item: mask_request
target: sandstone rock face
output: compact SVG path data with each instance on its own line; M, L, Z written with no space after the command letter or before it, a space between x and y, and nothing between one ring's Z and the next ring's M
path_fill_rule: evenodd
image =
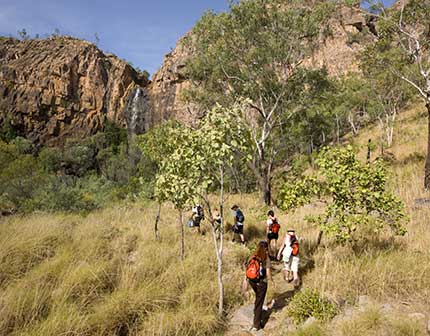
M186 89L190 87L190 83L181 71L185 66L187 60L193 51L184 43L185 37L178 41L176 48L170 53L165 56L164 61L160 69L154 75L148 89L151 103L151 120L152 124L157 124L164 120L173 119L188 123L192 122L196 113L196 107L187 106L181 98L181 93Z
M373 24L359 8L344 8L337 19L332 20L331 24L332 35L325 40L321 40L319 48L310 59L305 60L304 65L313 68L325 66L331 76L339 76L351 71L358 71L357 64L355 57L359 51L363 49L366 43L372 40ZM165 57L164 63L154 76L149 88L151 99L151 108L155 123L172 118L186 122L190 122L203 113L198 111L195 106L186 105L181 99L181 92L190 86L190 82L180 72L185 66L186 62L192 53L191 49L186 47L182 39L178 43L175 49Z
M0 38L0 125L7 121L22 135L37 143L60 144L68 137L84 137L102 130L107 119L126 127L125 108L129 97L134 89L147 86L148 80L135 71L129 64L112 55L106 55L91 43L69 37L53 37L46 39L38 39L21 41L9 38Z
M368 43L372 43L376 37L376 29L374 19L370 15L366 15L361 9L353 7L344 7L340 12L338 18L332 20L330 25L331 29L331 36L324 40L320 40L320 46L316 52L308 59L304 63L308 66L315 68L325 67L330 75L338 77L349 72L359 72L356 57L359 52L363 50Z

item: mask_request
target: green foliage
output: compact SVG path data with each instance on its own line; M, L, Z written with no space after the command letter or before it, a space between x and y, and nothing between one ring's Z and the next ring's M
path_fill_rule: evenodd
M123 143L126 143L127 139L127 131L126 129L119 126L115 123L111 121L107 120L105 125L104 134L107 143L107 147L108 147L112 148L113 154L117 154L119 150L119 146Z
M320 225L321 229L341 242L352 240L357 237L353 234L361 228L370 226L373 234L382 230L387 225L395 235L403 235L407 232L401 223L406 220L403 203L387 189L387 172L382 162L378 160L373 163L363 164L357 160L351 146L344 148L324 148L320 153L316 162L319 174L313 177L306 177L292 184L286 184L281 193L281 207L287 211L311 201L312 197L321 197L326 195L327 206L325 213L314 220Z
M313 317L320 321L326 321L332 319L336 315L337 311L336 305L320 295L317 290L308 288L301 291L295 295L289 304L287 310L288 315L293 318L294 322L298 324L304 322L308 318L312 316Z
M136 169L132 166L128 157L127 146L122 143L118 144L117 155L113 151L116 142L111 143L109 148L104 134L100 133L84 140L70 139L66 142L64 149L44 147L36 156L34 145L28 140L20 137L16 137L8 143L0 141L0 211L6 213L17 212L30 212L38 210L51 212L60 211L75 212L88 211L99 208L116 199L140 195L138 184L132 177L137 174ZM145 174L145 170L139 170L139 174ZM95 174L102 172L101 177Z
M404 6L398 6L395 10L383 11L379 18L378 23L379 37L377 43L368 46L364 52L363 56L365 63L377 71L390 72L405 82L428 103L429 101L429 87L430 79L429 75L430 63L429 61L430 51L427 47L428 41L428 27L430 23L430 16L429 12L430 0L412 0L405 2Z
M312 199L314 197L320 193L320 186L317 182L316 177L309 177L307 176L296 182L291 181L287 182L284 188L281 189L279 196L279 201L278 205L284 210L288 211L304 205L309 203Z
M58 171L61 167L61 163L63 159L63 156L61 150L57 148L45 147L40 151L39 155L39 159L42 166L45 171L49 173L54 173Z
M29 140L19 136L10 141L11 144L14 145L19 155L20 154L30 154L33 152L34 148L33 143Z
M6 117L2 122L0 129L0 140L7 142L8 142L15 138L17 135L16 131L11 122L10 117L6 116Z
M233 108L228 109L218 105L208 112L197 129L193 129L177 123L167 123L142 136L140 146L144 154L151 160L158 170L155 186L155 195L160 201L171 200L179 210L191 204L198 197L208 192L219 180L220 169L224 169L232 164L236 158L234 153L245 152L248 136L241 120L243 106L237 103Z
M77 139L68 139L65 144L64 149L63 157L65 165L68 166L70 173L78 176L82 176L88 171L94 167L95 161L96 151L94 147L88 144L82 142Z
M251 136L250 146L252 157L250 168L266 198L275 169L283 166L290 161L292 152L299 147L303 147L301 142L309 143L308 134L313 132L312 126L322 131L316 137L324 138L323 131L318 125L326 125L324 116L316 108L308 113L307 104L315 94L323 100L324 95L321 91L323 84L324 71L312 71L301 66L302 61L311 54L320 38L329 34L328 19L336 6L336 2L316 1L310 7L298 1L263 1L251 0L231 4L230 12L217 15L211 12L206 13L195 26L188 40L194 51L184 70L186 76L191 79L192 86L184 95L185 100L195 103L206 109L210 109L218 103L226 107L232 107L237 100L248 99L247 117L243 119Z

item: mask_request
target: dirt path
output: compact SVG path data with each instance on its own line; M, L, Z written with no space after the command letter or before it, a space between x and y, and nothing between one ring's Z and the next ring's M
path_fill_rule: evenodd
M281 312L288 304L295 292L293 285L286 282L283 278L283 274L282 270L283 264L280 262L272 262L272 272L276 288L273 297L266 297L266 302L269 306L263 318L266 322L264 329L257 332L251 332L248 330L252 327L253 319L253 304L244 305L239 308L232 314L228 328L225 334L227 336L265 335L271 335L273 334L278 323L279 316ZM252 300L255 298L251 288L249 291L252 296Z

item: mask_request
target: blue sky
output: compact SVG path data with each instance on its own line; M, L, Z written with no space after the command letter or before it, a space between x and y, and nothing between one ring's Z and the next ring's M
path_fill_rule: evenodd
M17 31L25 28L31 37L38 33L42 38L45 34L52 34L56 28L63 34L71 35L94 42L96 41L95 34L97 34L100 41L98 45L102 50L113 53L120 57L129 61L141 69L146 69L152 75L162 63L164 55L174 48L178 39L189 31L202 14L208 10L225 11L229 8L226 0L91 0L0 0L0 35L17 35ZM389 5L394 0L385 0Z

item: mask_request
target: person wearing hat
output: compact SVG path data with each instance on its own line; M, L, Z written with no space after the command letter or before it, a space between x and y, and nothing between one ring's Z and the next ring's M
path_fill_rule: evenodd
M243 231L244 223L243 225L244 221L245 218L242 211L241 210L237 205L233 205L230 210L233 210L234 220L234 224L232 228L233 234L232 242L236 241L235 240L235 234L239 234L241 241L242 244L245 244L245 239Z
M243 293L247 291L248 283L252 288L255 294L253 327L249 330L254 331L259 330L264 327L262 319L263 317L263 308L268 286L267 280L269 279L274 287L275 285L271 272L271 262L268 253L268 245L267 241L260 241L257 246L256 250L250 258L247 264L247 271L242 286ZM258 277L254 279L249 277L248 270L250 267L252 261L258 261L259 264Z
M300 282L298 273L299 259L299 244L298 239L295 234L295 230L289 228L283 239L281 246L282 246L278 253L277 258L279 260L281 260L281 255L284 262L284 266L285 280L289 282L293 281L293 284L296 288Z

